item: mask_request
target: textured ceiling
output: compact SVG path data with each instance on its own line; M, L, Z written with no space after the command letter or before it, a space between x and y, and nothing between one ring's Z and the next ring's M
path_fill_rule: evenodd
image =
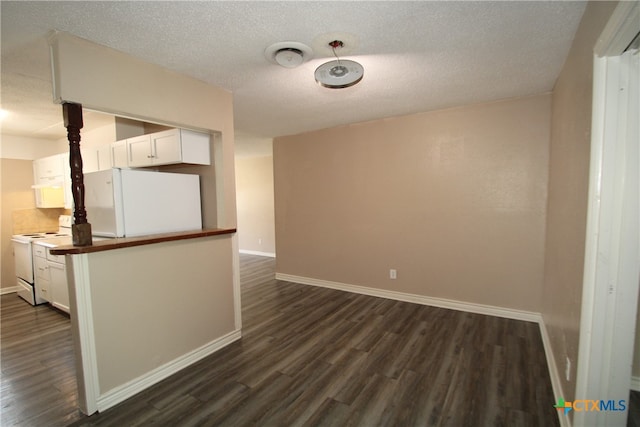
M61 125L61 108L51 102L51 81L46 34L53 29L67 32L232 91L234 95L235 126L239 134L257 138L291 134L338 125L461 105L536 94L551 90L563 64L585 7L586 2L438 2L416 1L337 2L311 1L285 2L259 1L157 2L153 1L115 2L76 1L18 2L1 1L2 78L2 108L10 111L11 116L3 122L3 132L51 138L65 135ZM350 88L335 91L316 85L313 75L315 68L333 57L327 43L337 38L346 42L341 57L359 61L365 68L363 81ZM291 40L303 43L313 48L314 57L296 69L286 69L273 64L265 58L264 51L270 44Z

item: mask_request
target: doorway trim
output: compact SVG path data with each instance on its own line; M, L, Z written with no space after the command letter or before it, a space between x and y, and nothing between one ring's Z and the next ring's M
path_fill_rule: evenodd
M638 181L637 169L631 180L625 174L625 152L627 148L626 119L638 114L637 97L634 105L629 103L628 91L621 90L627 83L629 77L621 63L621 55L638 32L640 17L640 2L619 2L594 48L593 97L590 174L580 335L575 399L628 401L638 294L638 260L640 255L638 245ZM574 425L625 425L627 411L606 411L594 412L574 411ZM635 196L634 206L626 205L627 196L620 188L626 188L625 179L635 182L628 191ZM638 144L637 139L632 150L637 163ZM637 219L624 217L634 211Z

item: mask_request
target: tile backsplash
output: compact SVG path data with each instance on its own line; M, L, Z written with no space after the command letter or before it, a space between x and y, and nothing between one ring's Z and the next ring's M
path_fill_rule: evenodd
M61 215L67 215L71 214L70 210L62 208L60 209L25 209L15 210L12 212L13 234L22 234L38 232L54 232L58 230L58 217Z

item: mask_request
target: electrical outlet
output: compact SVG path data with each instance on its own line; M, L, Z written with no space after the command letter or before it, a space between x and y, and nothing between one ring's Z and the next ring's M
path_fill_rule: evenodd
M397 271L394 269L390 269L389 272L389 278L392 279L396 279L397 277Z
M570 357L566 357L566 362L565 373L566 381L570 381L571 367L571 362L569 358Z

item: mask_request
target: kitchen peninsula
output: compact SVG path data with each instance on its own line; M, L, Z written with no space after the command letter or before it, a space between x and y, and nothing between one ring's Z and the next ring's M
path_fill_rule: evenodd
M236 229L206 229L189 232L168 233L141 237L98 240L90 246L60 246L51 251L57 255L66 255L69 281L72 328L76 344L76 359L82 361L82 371L77 371L84 383L84 388L79 388L80 393L93 394L79 400L95 403L95 408L85 408L88 413L107 408L132 395L240 338L240 331L236 330L233 320L233 289L226 284L233 281L231 237Z

